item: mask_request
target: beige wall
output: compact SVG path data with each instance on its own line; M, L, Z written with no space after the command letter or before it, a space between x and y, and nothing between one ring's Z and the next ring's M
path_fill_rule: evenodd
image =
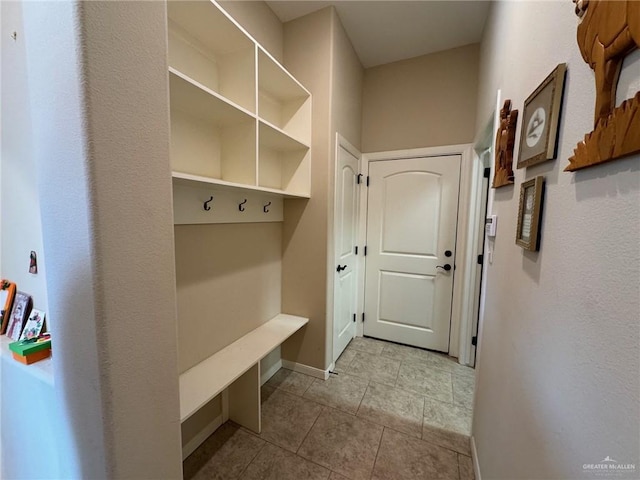
M246 31L272 55L279 61L283 62L283 27L280 20L264 1L223 0L218 2Z
M283 232L283 263L282 306L284 312L308 317L311 321L304 329L294 335L282 348L283 358L321 369L326 369L326 316L327 268L328 202L330 175L330 92L331 35L332 9L325 9L284 24L284 56L286 68L312 93L312 153L311 196L310 200L285 200Z
M366 69L364 77L362 139L362 152L372 152L467 143L472 142L475 131L479 45L475 44Z
M175 226L176 279L178 300L178 336L179 372L185 371L275 316L281 312L281 252L282 230L280 223L247 223L248 224L186 225Z
M333 40L332 49L333 53L332 76L332 130L338 132L357 148L361 149L362 123L363 89L364 70L337 14L334 9L332 17L333 32L332 36ZM335 142L335 135L331 139Z
M477 394L473 427L482 479L596 478L597 474L583 471L583 464L597 464L608 455L621 464L636 464L636 471L620 478L637 478L640 465L640 358L639 354L640 280L640 155L636 155L574 173L563 172L576 145L592 128L595 88L594 75L582 58L575 41L577 20L571 2L496 2L492 6L482 45L478 119L478 136L495 108L497 88L521 113L524 100L559 62L567 62L568 70L556 160L515 171L515 185L494 190L491 211L499 216L492 264L487 265L486 304L480 340ZM524 252L514 241L520 184L540 174L547 179L541 227L541 245L539 253ZM618 92L630 97L640 86L640 51L624 68ZM516 139L523 125L520 117Z

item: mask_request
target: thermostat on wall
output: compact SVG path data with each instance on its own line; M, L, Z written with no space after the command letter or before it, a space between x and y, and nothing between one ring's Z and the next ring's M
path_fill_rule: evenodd
M497 215L491 215L486 218L485 227L485 232L487 236L491 237L495 237L496 235L497 219Z

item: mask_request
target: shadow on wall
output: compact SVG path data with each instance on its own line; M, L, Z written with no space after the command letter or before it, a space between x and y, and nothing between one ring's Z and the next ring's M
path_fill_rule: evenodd
M576 188L576 200L581 201L595 198L616 197L640 190L640 182L636 175L619 175L623 173L634 173L640 170L639 155L634 155L623 159L615 160L611 162L598 165L575 172L572 181Z

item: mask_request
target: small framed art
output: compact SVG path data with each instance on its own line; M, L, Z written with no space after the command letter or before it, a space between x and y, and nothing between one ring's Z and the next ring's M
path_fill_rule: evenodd
M33 338L37 338L41 333L44 325L45 319L45 312L37 309L33 308L26 322L19 340L28 340Z
M524 106L523 122L521 126L521 134L517 168L522 168L554 159L556 154L559 120L563 94L566 69L566 63L558 65L525 101Z
M26 320L30 313L32 301L31 296L22 292L17 292L14 300L13 305L9 319L6 333L8 337L15 341L18 341L22 332Z
M4 279L0 281L0 307L1 311L0 316L0 334L4 334L6 331L12 307L16 291L16 284Z
M539 247L540 231L540 225L544 187L544 177L540 176L525 182L521 185L516 238L516 243L526 250L533 251L538 251Z

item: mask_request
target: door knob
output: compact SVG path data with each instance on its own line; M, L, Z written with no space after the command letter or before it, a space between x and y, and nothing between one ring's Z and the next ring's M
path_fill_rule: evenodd
M452 267L451 266L450 264L446 264L443 266L437 265L436 268L441 268L446 271L450 271Z
M344 266L338 265L337 270L338 273L347 268L347 265L342 265Z

